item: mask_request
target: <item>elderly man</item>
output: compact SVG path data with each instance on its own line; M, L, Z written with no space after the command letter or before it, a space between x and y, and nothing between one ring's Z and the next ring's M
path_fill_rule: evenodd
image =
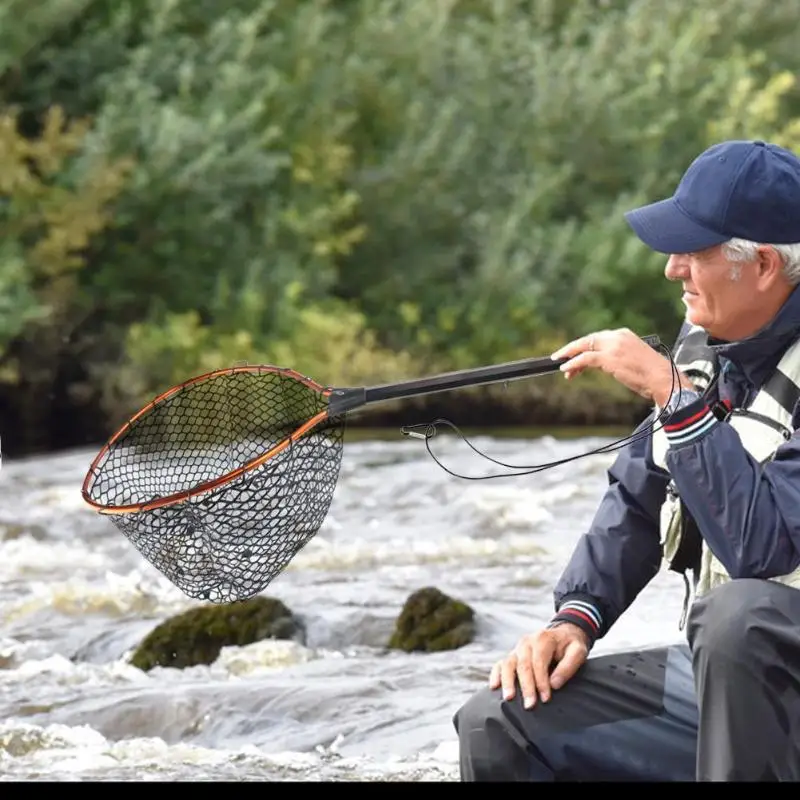
M562 368L568 378L588 369L600 369L654 403L654 411L638 430L646 433L622 452L609 471L609 485L589 530L582 536L555 589L556 614L540 631L523 637L491 670L488 687L476 693L456 714L462 781L630 780L800 780L800 436L793 434L800 421L800 244L800 160L786 149L759 141L728 141L713 146L693 160L672 197L625 214L634 232L649 247L668 256L665 277L681 284L687 315L675 349L678 377L667 360L628 330L601 331L573 341L552 355L569 359ZM606 633L663 565L683 575L687 589L684 617L687 641L672 646L588 658L594 642Z

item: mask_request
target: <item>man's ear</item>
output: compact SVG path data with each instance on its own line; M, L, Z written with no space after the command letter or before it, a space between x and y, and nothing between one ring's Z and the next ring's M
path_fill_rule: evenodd
M759 280L771 283L782 276L783 270L783 260L780 254L772 246L760 246L757 251L757 268Z

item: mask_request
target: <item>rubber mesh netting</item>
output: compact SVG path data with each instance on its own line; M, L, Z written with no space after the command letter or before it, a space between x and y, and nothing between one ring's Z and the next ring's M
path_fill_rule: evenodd
M202 484L222 479L218 485L193 496L154 508L107 516L145 558L188 596L219 603L246 599L262 591L318 531L329 511L341 463L345 418L327 419L260 465L226 481L225 477L271 450L327 406L327 396L284 371L253 368L222 373L169 393L139 417L104 451L88 477L86 498L105 508L142 505L195 489Z

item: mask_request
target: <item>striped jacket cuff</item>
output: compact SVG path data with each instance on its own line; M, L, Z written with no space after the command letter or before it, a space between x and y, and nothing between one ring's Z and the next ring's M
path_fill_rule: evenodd
M678 447L694 442L712 430L719 422L718 418L714 415L710 407L704 399L700 399L672 413L664 428L669 447Z
M589 638L591 647L599 636L603 626L602 616L598 608L586 599L573 597L565 599L554 616L546 627L551 628L566 622L574 624L583 630Z

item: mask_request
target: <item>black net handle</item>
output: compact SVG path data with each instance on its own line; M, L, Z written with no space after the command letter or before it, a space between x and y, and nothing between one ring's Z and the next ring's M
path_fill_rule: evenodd
M553 360L549 357L536 357L487 366L450 372L418 379L369 387L330 390L328 416L334 417L372 403L406 398L461 388L505 382L556 372L568 359ZM646 344L656 349L660 346L660 338L655 335L641 337Z

